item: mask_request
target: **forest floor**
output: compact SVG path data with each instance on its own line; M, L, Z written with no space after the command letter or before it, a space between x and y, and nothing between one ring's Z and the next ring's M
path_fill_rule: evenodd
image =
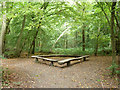
M108 69L105 69L111 65L112 59L110 56L91 56L89 61L82 62L78 61L73 61L71 65L72 66L66 67L65 68L66 64L62 66L55 64L55 67L51 66L49 66L49 62L42 61L42 59L39 63L35 63L34 60L34 58L19 58L2 60L2 64L4 68L9 68L5 70L10 72L10 74L8 76L9 82L7 86L5 87L20 88L116 88L118 87L117 76L111 77L110 72Z

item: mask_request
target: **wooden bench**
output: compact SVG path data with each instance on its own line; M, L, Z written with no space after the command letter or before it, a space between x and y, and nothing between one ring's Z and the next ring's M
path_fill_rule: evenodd
M82 60L85 61L90 58L88 58L89 56L90 55L81 56L74 58L65 59L60 61L52 59L42 57L46 55L42 55L40 56L31 56L32 58L36 58L35 61L36 62L38 62L38 59L42 59L44 61L50 61L50 63L51 61L50 66L54 66L54 62L59 62L57 63L61 65L67 63L67 66L70 66L70 62L72 61L84 59ZM47 54L46 57L49 57ZM63 55L63 57L64 57L64 56ZM72 57L73 57L73 56L72 55Z
M38 59L42 59L44 61L50 61L51 62L50 66L54 66L54 62L59 62L57 60L46 58L38 56L32 56L32 58L36 58L35 61L36 62L38 62Z
M56 55L52 54L54 55L39 55L37 56L44 57L81 57L78 55L58 55L60 54Z
M70 62L72 61L84 59L82 60L85 61L88 59L89 55L84 55L86 56L83 56L75 58L63 59L65 60L58 61L58 64L62 65L63 64L67 63L67 66L70 66Z

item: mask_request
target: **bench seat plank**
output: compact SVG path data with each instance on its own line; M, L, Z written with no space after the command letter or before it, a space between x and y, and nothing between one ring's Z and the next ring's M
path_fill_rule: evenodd
M39 57L37 56L30 56L33 58Z
M75 58L65 59L57 62L60 64L63 64L70 61L79 60L83 58L84 57L77 57L79 58Z
M81 56L75 55L39 55L39 57L79 57Z
M55 62L57 62L57 60L46 58L41 58L44 60Z
M57 60L47 58L41 57L40 58L39 56L35 58L42 59L48 61L57 62Z
M84 55L86 56L82 56L80 57L84 57L88 58L90 56L88 55Z

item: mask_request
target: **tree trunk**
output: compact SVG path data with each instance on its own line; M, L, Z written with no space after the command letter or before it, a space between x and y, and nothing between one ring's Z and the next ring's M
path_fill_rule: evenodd
M65 38L65 49L67 49L68 45L67 35L66 34L64 40Z
M97 56L98 48L98 37L97 37L95 49L95 56Z
M120 53L120 24L118 20L120 17L120 11L117 11L115 19L117 24L117 30L116 35L117 33L116 46L116 52L119 57ZM120 2L118 2L118 8L120 8ZM120 61L118 61L119 66L120 65Z
M28 51L28 56L32 53L33 55L34 53L35 45L35 41L37 37L38 33L39 30L37 30L34 36L34 38L30 46L29 53ZM31 48L32 50L32 52L31 52ZM38 29L39 29L39 28L38 27ZM33 50L32 48L33 47Z
M21 43L23 32L25 24L26 16L25 14L24 17L21 30L19 37L17 41L16 50L16 56L19 57L20 55L21 47Z
M3 53L3 51L4 47L3 49L4 45L4 41L6 30L6 11L5 14L3 16L2 26L0 38L0 55L4 54ZM7 3L3 2L3 8L6 8L6 5L5 4Z
M38 33L38 31L37 29L36 36L34 38L32 45L33 46L32 50L32 54L36 53L35 52L35 44Z
M117 47L116 50L117 48L118 61L118 65L119 67L117 68L120 68L120 28L119 26L118 28L118 32L117 36L118 38L116 44L117 42ZM116 75L118 76L118 81L120 87L120 74ZM120 11L118 11L117 14L118 18L120 18ZM120 2L118 2L118 8L120 8ZM120 23L118 23L119 25L120 26ZM117 21L116 20L116 22L117 22ZM118 25L117 24L117 26L118 26Z
M97 56L99 43L100 30L100 26L99 24L98 33L96 38L96 42L95 51L95 56Z
M7 20L6 23L6 28L5 37L3 42L4 44L2 53L3 52L4 53L6 49L6 34L9 34L10 32L10 30L9 25L12 18L10 19L5 19Z
M34 39L33 43L32 47L33 45L32 54L36 53L35 52L35 41Z
M89 47L88 43L89 45L89 29L86 31L88 32L87 35L87 40L86 40L88 44L87 45L88 49Z
M83 26L82 35L82 39L83 47L83 51L85 51L85 31Z
M116 62L116 54L115 41L115 37L114 28L114 24L115 10L116 2L114 2L112 3L111 12L111 38L112 52L112 60L114 65ZM113 76L115 73L115 68L113 68L112 73Z

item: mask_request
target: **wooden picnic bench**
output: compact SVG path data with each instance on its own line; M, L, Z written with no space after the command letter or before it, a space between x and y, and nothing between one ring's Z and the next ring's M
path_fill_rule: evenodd
M62 65L63 64L67 63L67 66L70 66L70 62L72 61L84 59L82 60L85 61L88 59L89 55L84 55L86 56L83 56L75 58L63 59L65 60L58 61L58 64Z
M46 58L44 57L49 57L51 56L49 55L40 55L42 56L39 55L37 56L32 56L32 58L36 58L35 61L38 62L38 59L42 59L44 61L50 61L50 63L51 61L50 66L54 66L54 62L59 62L57 63L61 65L67 63L67 66L70 66L70 62L72 61L84 59L82 60L85 61L90 58L88 58L89 56L90 55L81 56L77 57L79 56L73 56L76 58L71 58L58 61L58 60ZM51 57L55 57L53 56L57 57L57 55L53 55ZM61 55L61 57L66 57L63 55ZM72 55L71 57L73 57ZM59 56L60 56L60 55L59 54Z
M54 66L54 62L59 62L57 60L46 58L38 56L32 56L32 58L36 58L35 61L36 62L38 62L38 59L42 59L44 61L50 61L51 62L50 66Z

